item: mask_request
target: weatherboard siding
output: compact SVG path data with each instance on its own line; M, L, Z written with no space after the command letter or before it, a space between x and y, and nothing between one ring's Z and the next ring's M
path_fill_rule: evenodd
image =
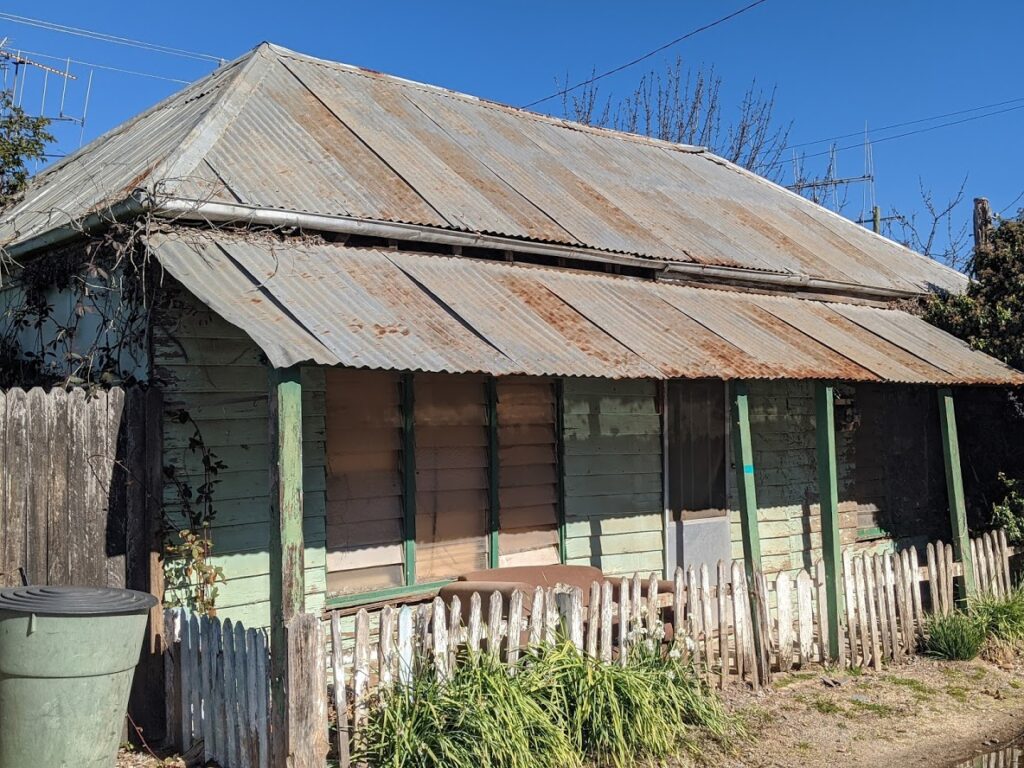
M203 443L227 466L218 472L214 489L213 564L223 568L226 582L218 585L216 604L219 617L235 619L250 627L269 624L269 548L270 544L268 368L260 350L245 334L194 300L186 299L184 308L154 324L153 369L165 392L164 463L194 488L202 482L201 455L189 449L195 426L176 417L177 412L185 410L200 427ZM325 383L323 370L312 366L302 370L303 400L304 517L306 610L318 611L323 607L326 588L325 543ZM170 517L181 513L181 499L174 482L164 482L164 505Z
M809 567L821 556L821 522L818 492L814 384L808 381L753 381L749 383L750 401L750 416L763 569L767 572L791 571ZM836 435L841 538L844 547L856 541L857 505L850 498L854 462L852 441L848 432L838 429ZM733 558L742 559L742 540L734 468L727 475Z
M664 559L661 416L658 407L658 387L654 381L612 381L592 379L566 379L563 391L564 488L567 562L573 564L597 566L610 575L662 572Z

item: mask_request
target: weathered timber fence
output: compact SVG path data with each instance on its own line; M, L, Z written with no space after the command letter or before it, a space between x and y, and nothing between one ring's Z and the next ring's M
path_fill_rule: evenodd
M161 395L157 389L113 389L86 393L83 389L13 389L0 392L0 586L20 586L23 578L32 584L126 587L162 595L162 572L156 538L161 494ZM163 697L151 695L163 677L160 609L153 609L143 663L136 674L130 709L134 720L151 740L162 738Z
M625 664L637 646L659 644L671 648L714 685L724 686L729 679L745 680L755 688L769 682L770 674L827 662L828 629L823 564L796 573L760 574L753 602L741 562L719 563L713 573L708 568L677 570L669 585L652 575L594 583L586 593L578 587L558 586L526 593L472 595L466 607L456 596L448 603L439 598L421 605L385 606L372 614L363 608L352 618L333 612L325 628L315 632L315 616L298 616L288 627L289 713L288 755L294 765L323 765L327 736L326 682L337 719L333 749L341 766L349 765L351 744L366 720L375 692L409 682L417 670L429 666L444 680L468 652L489 653L513 669L528 648L564 637L585 653L605 663ZM177 692L183 748L204 738L206 754L228 768L262 766L266 740L275 738L265 719L270 710L265 639L250 649L249 632L225 622L173 612L182 637L168 653L170 689ZM853 667L903 663L917 650L929 616L954 610L954 583L961 569L947 543L929 543L925 565L919 565L916 549L880 554L844 553L844 610L841 614L842 664ZM1002 531L973 539L979 592L1003 596L1010 590L1009 549ZM756 660L751 610L761 611L766 670ZM239 650L241 635L246 637L244 662Z

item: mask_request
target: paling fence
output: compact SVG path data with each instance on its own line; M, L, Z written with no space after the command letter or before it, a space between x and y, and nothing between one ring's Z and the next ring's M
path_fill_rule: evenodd
M352 742L366 721L371 703L380 690L410 682L415 671L428 664L444 680L470 652L489 653L512 669L529 647L565 638L583 652L606 663L625 664L638 646L671 648L715 686L742 679L756 688L769 682L771 674L826 661L829 633L824 564L794 573L758 574L748 583L742 562L719 563L717 568L678 570L667 583L652 575L595 582L588 591L561 585L527 592L473 594L465 606L459 599L357 612L353 618L333 612L324 626L315 616L298 616L288 627L289 690L284 727L289 730L288 751L294 765L323 765L328 751L328 695L337 718L332 747L342 767L348 765ZM205 756L228 768L256 768L274 764L267 639L263 632L171 610L166 620L173 642L168 654L169 732L180 733L184 749L202 739ZM922 565L915 549L879 554L845 552L842 571L844 607L840 617L841 663L852 668L902 663L916 651L929 616L954 610L954 578L963 574L949 544L930 542ZM1012 552L1002 531L984 534L971 541L978 592L1004 596L1011 588L1009 561Z

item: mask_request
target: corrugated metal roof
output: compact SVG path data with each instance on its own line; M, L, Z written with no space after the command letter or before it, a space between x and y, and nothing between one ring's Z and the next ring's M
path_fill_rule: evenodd
M826 379L943 384L1024 384L1024 376L909 314L894 310L670 284L635 278L391 250L351 247L317 241L182 230L149 236L151 250L169 273L218 313L248 333L278 368L302 362L380 369L621 378Z
M44 231L54 209L81 216L136 186L180 198L419 225L684 262L778 272L904 291L961 290L965 277L700 149L577 125L436 88L306 56L265 44L212 77L205 89L226 85L227 95L196 98L196 86L76 154L72 159L42 175L11 213L19 224L0 227L7 243Z

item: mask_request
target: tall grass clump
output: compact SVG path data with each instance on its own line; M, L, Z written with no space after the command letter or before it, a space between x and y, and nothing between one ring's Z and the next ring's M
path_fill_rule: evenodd
M358 737L352 762L364 762L379 768L543 768L578 768L581 762L567 735L538 702L529 696L504 666L487 654L462 659L449 679L441 682L430 667L417 671L410 686L398 687L383 693L371 708L367 724Z
M942 659L968 661L977 657L986 641L987 635L985 624L975 616L958 611L947 615L936 616L929 620L927 624L925 643L926 654Z
M1018 586L1003 598L990 595L976 597L970 603L970 611L984 629L988 637L996 641L1018 648L1024 647L1024 587Z
M707 691L688 667L653 651L634 655L627 665L607 664L586 656L567 641L537 649L529 655L517 679L532 700L538 701L553 721L558 722L579 754L597 765L618 768L633 765L638 758L657 758L671 755L688 743L690 726L700 726L720 738L727 732L727 717L717 699Z

